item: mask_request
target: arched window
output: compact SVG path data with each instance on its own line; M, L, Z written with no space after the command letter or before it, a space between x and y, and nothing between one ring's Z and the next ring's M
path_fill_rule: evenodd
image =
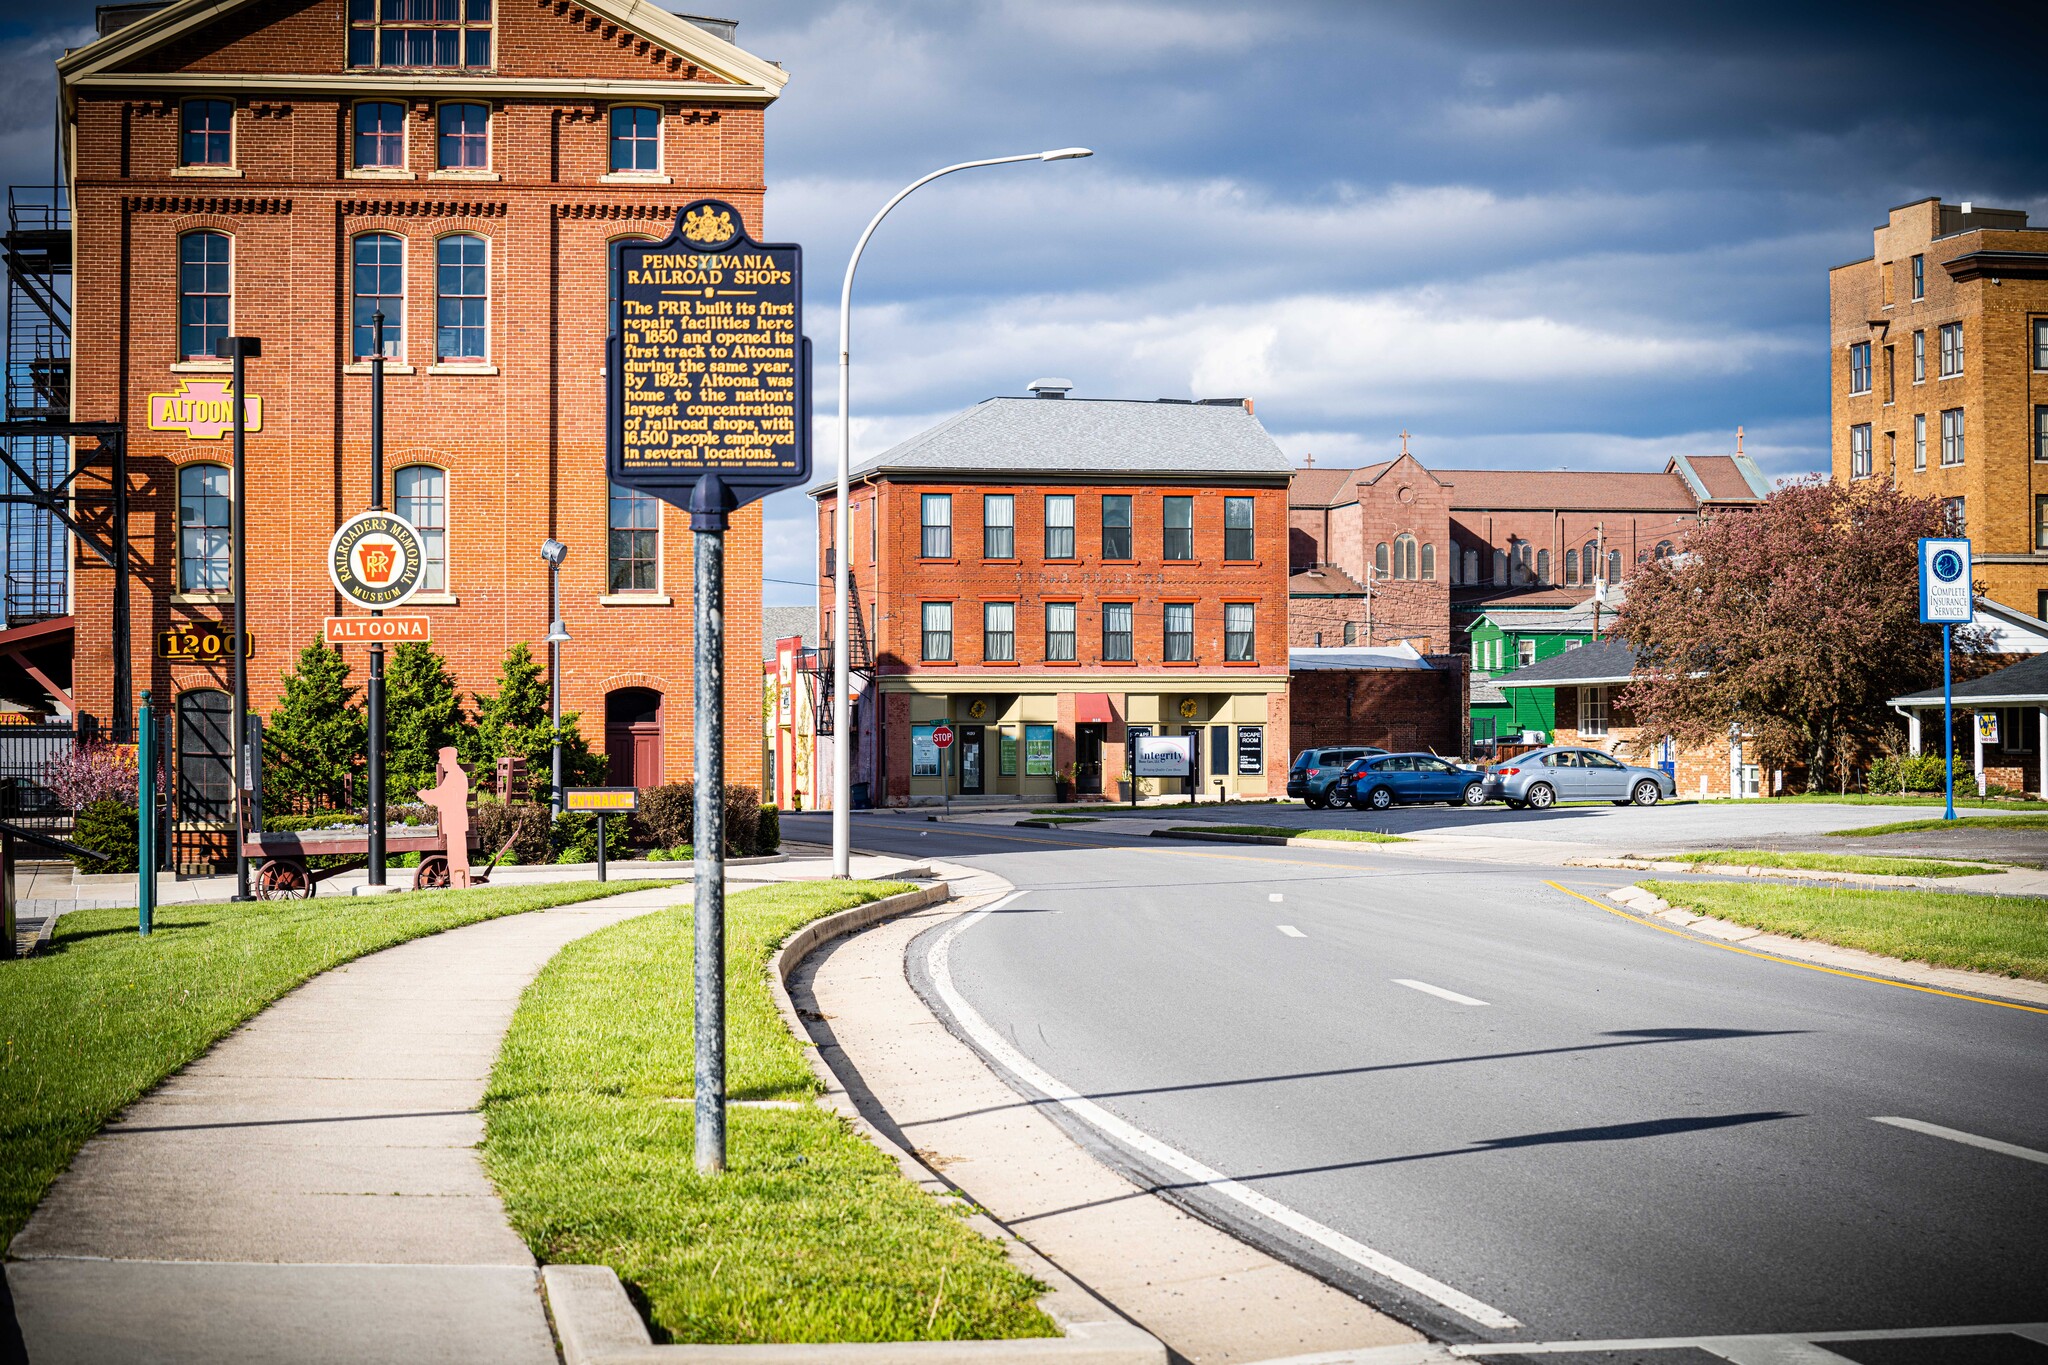
M455 234L441 238L437 244L436 360L447 362L482 362L488 358L488 317L487 244L483 238L470 234Z
M196 821L224 821L230 818L232 791L231 695L218 689L195 689L181 694L177 700L176 783L179 816Z
M447 514L447 476L445 470L429 465L409 465L399 468L394 475L394 510L417 528L421 535L424 560L419 588L421 592L440 593L447 591L446 542Z
M403 169L405 163L404 106L396 102L366 101L354 106L353 164L357 168Z
M1393 566L1393 575L1396 579L1411 580L1417 578L1417 543L1411 534L1404 532L1398 535L1394 543Z
M1623 560L1621 551L1617 549L1609 552L1608 575L1609 584L1621 583L1623 576Z
M181 164L188 166L230 166L232 162L232 103L225 100L197 99L185 101L181 108Z
M1479 551L1475 549L1469 549L1464 552L1463 582L1469 585L1477 584L1479 580Z
M1529 581L1530 559L1530 547L1526 541L1513 540L1510 546L1509 564L1511 585L1524 586Z
M1492 583L1497 586L1506 584L1509 576L1509 562L1507 552L1496 548L1493 555L1493 564Z
M1376 574L1382 578L1390 576L1392 572L1390 565L1390 546L1385 542L1379 542L1375 547L1374 566Z
M182 359L215 359L216 345L229 335L232 307L231 243L228 234L212 231L186 233L180 238L179 313L179 354Z
M384 352L387 357L403 357L404 305L404 241L398 236L386 233L368 233L355 238L352 245L352 354L355 359L369 358L374 352L374 314L380 310L384 313Z
M1452 540L1449 545L1446 567L1446 574L1448 582L1454 585L1461 583L1462 549L1457 541Z
M1575 549L1568 549L1565 553L1565 584L1570 585L1576 585L1579 581L1579 552Z
M1426 543L1421 546L1420 559L1421 570L1420 577L1426 580L1434 580L1436 576L1436 550L1434 544Z
M231 557L231 482L229 468L214 464L188 464L179 469L179 591L191 593L224 593L232 590Z
M438 112L438 163L444 169L482 169L488 167L488 143L489 111L486 105L466 102L442 104Z
M1548 548L1537 551L1536 558L1536 576L1537 582L1544 586L1549 586L1551 582L1551 556Z
M1600 576L1600 554L1598 541L1588 541L1583 548L1583 566L1585 578L1589 583Z
M1661 560L1670 558L1673 553L1673 544L1668 540L1659 542L1655 548L1654 554L1657 559Z
M661 115L657 108L620 106L610 111L610 150L609 167L611 172L659 172L661 168L660 143Z

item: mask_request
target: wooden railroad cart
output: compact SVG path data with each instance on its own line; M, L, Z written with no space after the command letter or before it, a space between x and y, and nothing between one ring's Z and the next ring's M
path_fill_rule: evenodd
M368 828L249 832L243 840L243 853L257 866L251 880L252 892L264 899L312 898L319 882L337 874L367 865ZM446 888L451 881L445 836L437 829L413 834L386 834L386 857L418 852L422 858L414 873L412 890ZM501 848L487 867L471 872L471 884L487 884L491 869L506 850ZM317 857L344 857L350 861L325 868L313 869L308 860ZM477 849L474 833L468 840L471 854Z

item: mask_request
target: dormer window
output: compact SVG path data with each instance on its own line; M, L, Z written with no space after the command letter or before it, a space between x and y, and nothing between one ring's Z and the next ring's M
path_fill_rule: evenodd
M349 65L353 68L489 68L492 60L491 28L492 0L348 0L349 22L348 47Z

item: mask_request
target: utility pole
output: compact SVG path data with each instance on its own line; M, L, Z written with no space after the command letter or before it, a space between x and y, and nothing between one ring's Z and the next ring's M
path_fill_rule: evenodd
M236 849L236 901L252 900L245 843L248 820L248 783L251 766L248 753L247 614L246 581L246 424L245 359L261 356L261 339L251 336L230 336L217 343L216 356L231 360L233 401L231 405L232 453L231 559L233 606L233 717L230 729L233 751L233 803Z
M385 771L384 758L385 713L385 646L380 640L370 643L370 669L366 694L368 727L367 804L368 886L382 889L386 884ZM373 353L371 358L370 469L372 485L370 511L383 510L383 397L385 362L385 316L381 308L372 314ZM381 610L372 610L371 617L381 617Z

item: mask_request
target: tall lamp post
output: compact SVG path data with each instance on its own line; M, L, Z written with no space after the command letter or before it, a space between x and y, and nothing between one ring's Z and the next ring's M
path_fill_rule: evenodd
M250 774L247 715L248 710L245 483L245 438L246 434L245 359L261 357L261 340L253 336L229 336L217 342L216 356L231 360L233 402L231 406L232 439L231 550L233 609L233 720L231 728L234 795L232 806L236 822L236 901L251 901L249 866L245 848L248 819L246 783Z
M880 223L909 194L940 177L966 169L1028 161L1055 161L1093 156L1089 148L1072 147L953 164L927 174L897 193L871 219L855 245L844 276L840 312L840 336L838 369L839 443L833 539L841 548L841 561L834 566L833 667L834 788L832 814L834 877L850 878L851 724L848 606L850 418L850 300L855 273L865 246Z
M562 542L551 538L544 541L540 552L549 567L551 608L549 629L546 639L549 649L550 709L553 736L551 759L551 804L553 813L558 817L565 809L563 790L563 758L560 734L561 712L560 648L571 639L560 614L559 571L569 548Z

